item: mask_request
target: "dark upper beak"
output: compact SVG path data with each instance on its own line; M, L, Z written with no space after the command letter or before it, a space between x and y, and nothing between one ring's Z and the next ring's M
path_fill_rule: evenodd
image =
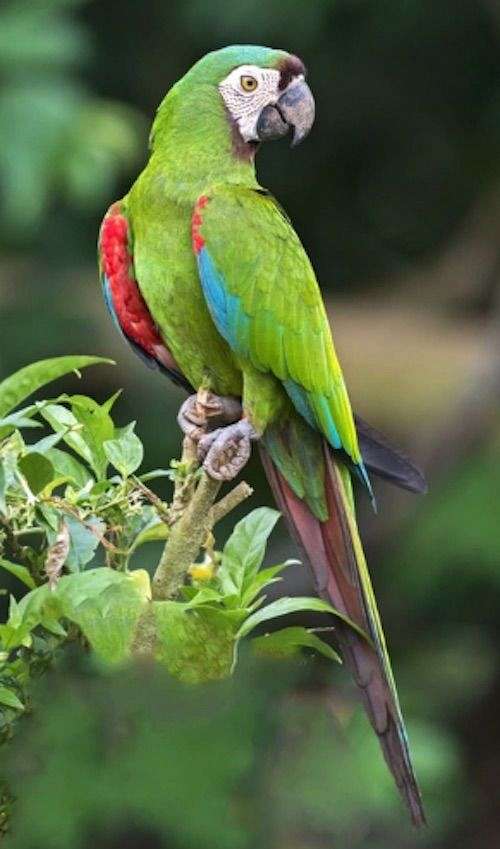
M291 127L293 131L292 147L298 145L308 134L314 122L315 112L315 103L310 88L304 80L291 84L275 104L264 107L260 115L257 125L257 133L260 141L266 141L284 137Z

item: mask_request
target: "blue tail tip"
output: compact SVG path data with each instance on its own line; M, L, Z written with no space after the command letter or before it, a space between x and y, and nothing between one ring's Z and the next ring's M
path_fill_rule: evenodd
M370 479L365 466L363 462L360 462L358 466L359 471L361 479L365 485L369 495L371 502L372 508L375 514L379 513L378 512L377 503L373 490Z

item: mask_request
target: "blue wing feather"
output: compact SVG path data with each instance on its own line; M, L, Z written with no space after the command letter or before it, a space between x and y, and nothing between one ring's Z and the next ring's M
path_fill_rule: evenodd
M197 254L197 259L200 279L205 298L212 318L219 332L228 343L235 353L249 357L249 348L250 318L243 310L240 298L228 291L223 276L217 269L206 247L204 245ZM314 409L310 402L307 391L292 379L286 379L281 382L296 410L311 427L318 430L318 426ZM321 406L324 421L328 423L327 439L334 449L342 450L343 446L328 405L326 398L316 396L315 402ZM356 472L362 482L366 485L375 510L375 502L370 481L363 462L353 464Z

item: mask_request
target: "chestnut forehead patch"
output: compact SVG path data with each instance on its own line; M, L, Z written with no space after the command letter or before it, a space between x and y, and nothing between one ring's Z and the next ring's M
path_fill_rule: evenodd
M289 85L293 78L301 75L306 76L306 69L302 61L296 56L290 56L283 60L277 67L277 68L280 73L279 90L284 90Z

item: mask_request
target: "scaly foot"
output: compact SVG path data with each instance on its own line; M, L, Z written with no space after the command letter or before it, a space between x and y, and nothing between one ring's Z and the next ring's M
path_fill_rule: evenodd
M198 442L204 434L222 426L231 424L238 421L241 417L242 413L241 403L238 399L230 396L218 396L205 390L201 390L197 394L189 397L182 405L178 414L178 424L185 435Z
M203 462L203 467L209 476L216 480L229 481L235 478L248 461L251 451L251 441L258 438L258 434L247 419L242 419L236 423L214 431L203 436L198 442L198 453Z

